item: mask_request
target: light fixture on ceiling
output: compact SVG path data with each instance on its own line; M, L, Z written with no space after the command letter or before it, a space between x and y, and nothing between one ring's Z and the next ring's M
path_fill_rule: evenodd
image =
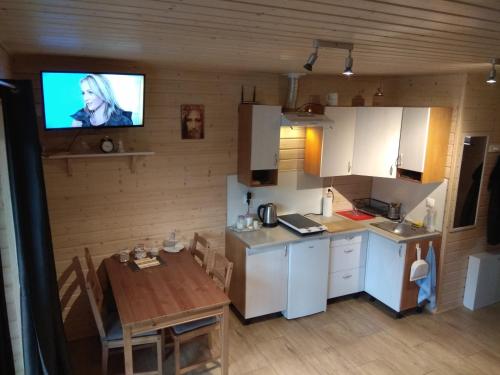
M496 72L495 65L499 63L500 63L500 60L495 58L493 58L491 62L491 69L489 73L488 80L487 78L486 83L491 84L495 84L496 82Z
M349 49L349 53L345 60L345 68L343 73L342 74L346 76L351 76L354 74L352 70L353 63L353 59L351 53L351 51L353 50Z
M318 58L318 51L320 47L325 48L332 48L348 50L350 55L346 59L346 69L348 64L348 58L350 62L349 64L350 74L347 75L352 75L352 63L353 63L352 59L351 52L353 48L353 43L346 43L340 42L330 41L315 39L313 42L313 47L315 50L309 56L304 68L309 71L312 71L314 65ZM346 71L343 72L346 74Z
M305 69L309 71L312 71L313 66L315 63L318 57L318 54L319 44L317 40L316 39L313 43L313 47L315 48L315 51L309 55L309 57L305 65L304 66Z

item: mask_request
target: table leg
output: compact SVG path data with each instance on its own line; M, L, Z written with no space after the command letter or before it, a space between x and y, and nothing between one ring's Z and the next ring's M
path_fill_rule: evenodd
M123 327L123 338L124 350L125 370L125 374L128 375L133 375L133 358L132 354L131 335L131 329L128 327Z
M222 326L221 328L222 332L221 353L221 365L222 375L227 375L229 366L228 361L228 355L229 333L229 306L225 305L223 308L222 322Z

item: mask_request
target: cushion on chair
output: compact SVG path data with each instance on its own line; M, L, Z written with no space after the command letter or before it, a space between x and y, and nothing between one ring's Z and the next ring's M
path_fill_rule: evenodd
M197 320L187 323L176 325L172 327L171 327L173 331L176 335L179 335L199 328L208 326L216 323L218 318L214 317L208 317L210 318L206 318Z
M106 335L105 339L106 341L123 340L123 335L122 326L118 315L115 311L115 313L111 313L108 317L107 323L105 327L106 331ZM157 331L150 331L152 332L147 332L133 335L133 337L137 337L152 336L157 334Z

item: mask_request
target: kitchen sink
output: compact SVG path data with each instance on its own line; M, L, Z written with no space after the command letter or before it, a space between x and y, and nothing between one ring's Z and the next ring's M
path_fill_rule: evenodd
M371 225L381 229L406 238L419 235L426 234L428 233L425 227L417 227L411 224L405 222L401 223L397 222L381 222L379 223L371 223Z

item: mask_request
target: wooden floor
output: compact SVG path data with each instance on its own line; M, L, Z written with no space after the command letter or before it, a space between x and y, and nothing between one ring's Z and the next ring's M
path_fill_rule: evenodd
M263 375L372 374L464 374L483 375L500 374L500 304L473 312L462 308L436 315L426 313L410 315L398 321L380 305L369 302L365 295L358 299L349 299L330 304L326 313L289 321L283 318L269 320L244 326L232 315L230 323L230 374ZM98 339L77 341L70 345L76 374L99 374L100 349ZM154 368L154 356L152 351L145 349L134 354L137 366L136 372ZM110 358L110 374L123 373L123 357L121 353ZM204 342L197 342L184 350L186 356L194 358L203 353ZM172 355L166 359L165 374L173 374ZM211 368L196 374L220 374L220 368Z

